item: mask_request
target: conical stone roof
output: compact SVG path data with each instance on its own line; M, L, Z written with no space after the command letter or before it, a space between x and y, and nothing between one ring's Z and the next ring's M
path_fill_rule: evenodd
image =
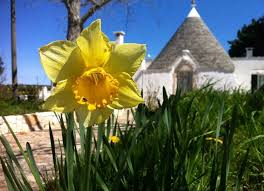
M194 7L193 7L188 16L183 23L162 50L158 56L149 67L148 69L167 69L171 68L171 67L178 57L182 56L182 50L189 50L192 55L197 61L199 64L199 71L214 71L230 73L234 71L234 66L231 59L203 21Z

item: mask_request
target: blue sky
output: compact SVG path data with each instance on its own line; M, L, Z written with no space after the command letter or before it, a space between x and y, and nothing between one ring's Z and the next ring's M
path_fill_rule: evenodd
M98 18L102 18L102 23L103 31L108 35L110 39L114 40L113 31L123 30L127 33L125 37L125 42L130 42L143 43L147 44L148 52L154 59L185 18L190 10L190 0L143 0L133 0L129 7L129 16L127 16L127 6L116 4L112 4L97 13L87 21L86 26L92 21ZM17 0L16 4L17 14L17 46L18 82L26 84L50 84L46 76L39 61L38 48L52 41L58 40L62 40L66 38L67 17L64 5L47 0ZM264 15L264 0L258 0L197 0L197 9L203 19L214 34L227 51L229 47L227 41L235 38L237 30L245 24L250 23L253 18L257 18ZM9 1L1 0L0 3L0 53L6 65L6 69L7 83L10 83L11 76L10 69L11 62L10 31L10 8Z

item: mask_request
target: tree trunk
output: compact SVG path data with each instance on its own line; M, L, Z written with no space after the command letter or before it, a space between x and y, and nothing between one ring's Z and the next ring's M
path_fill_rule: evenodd
M11 5L11 50L12 68L12 88L13 98L16 98L17 96L17 64L16 47L16 22L15 5L15 0L12 0L10 1Z
M81 20L80 16L80 12L81 4L80 0L71 0L66 3L65 4L67 9L68 15L68 22L67 35L67 39L72 41L76 40L76 38L80 35L82 28Z

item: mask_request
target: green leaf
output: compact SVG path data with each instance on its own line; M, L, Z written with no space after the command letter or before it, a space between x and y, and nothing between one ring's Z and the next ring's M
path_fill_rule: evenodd
M237 191L241 190L240 187L243 176L244 173L246 169L246 165L248 160L249 152L249 148L248 148L246 153L242 161L242 163L239 170L238 175L236 182L236 186L235 190Z
M3 145L4 146L8 156L9 157L11 161L9 162L14 162L19 171L23 181L25 185L28 189L29 190L33 190L26 176L24 171L18 161L9 143L6 138L2 135L1 134L0 139ZM14 171L14 167L12 170Z
M40 189L41 191L43 188L43 191L44 191L43 180L42 182L41 177L41 176L35 161L32 151L30 144L27 141L26 146L27 153L29 160L29 166L38 186Z
M11 174L7 167L6 166L6 165L3 160L1 156L0 159L2 167L4 173L8 188L9 191L15 191L19 190L17 186L17 185L13 179Z
M40 191L44 191L44 187L41 181L41 177L37 174L30 161L30 160L27 155L24 151L20 143L12 129L5 118L4 116L3 119L12 135L15 140L16 143L19 148L19 149L22 154L24 158L27 163L28 167L30 168L30 170L34 177L39 187Z
M65 154L66 158L67 176L68 190L71 191L75 191L74 184L74 174L73 170L74 162L74 148L73 144L74 140L73 141L73 136L74 120L73 113L68 113L66 117L67 126L66 133L66 152Z

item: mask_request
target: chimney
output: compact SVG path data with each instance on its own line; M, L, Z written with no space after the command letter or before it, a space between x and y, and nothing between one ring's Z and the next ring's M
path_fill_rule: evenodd
M116 37L116 43L119 44L123 44L124 42L124 38L125 32L121 31L118 31L114 32L114 33Z
M253 57L253 49L255 48L251 47L247 47L246 50L246 57L249 58Z

